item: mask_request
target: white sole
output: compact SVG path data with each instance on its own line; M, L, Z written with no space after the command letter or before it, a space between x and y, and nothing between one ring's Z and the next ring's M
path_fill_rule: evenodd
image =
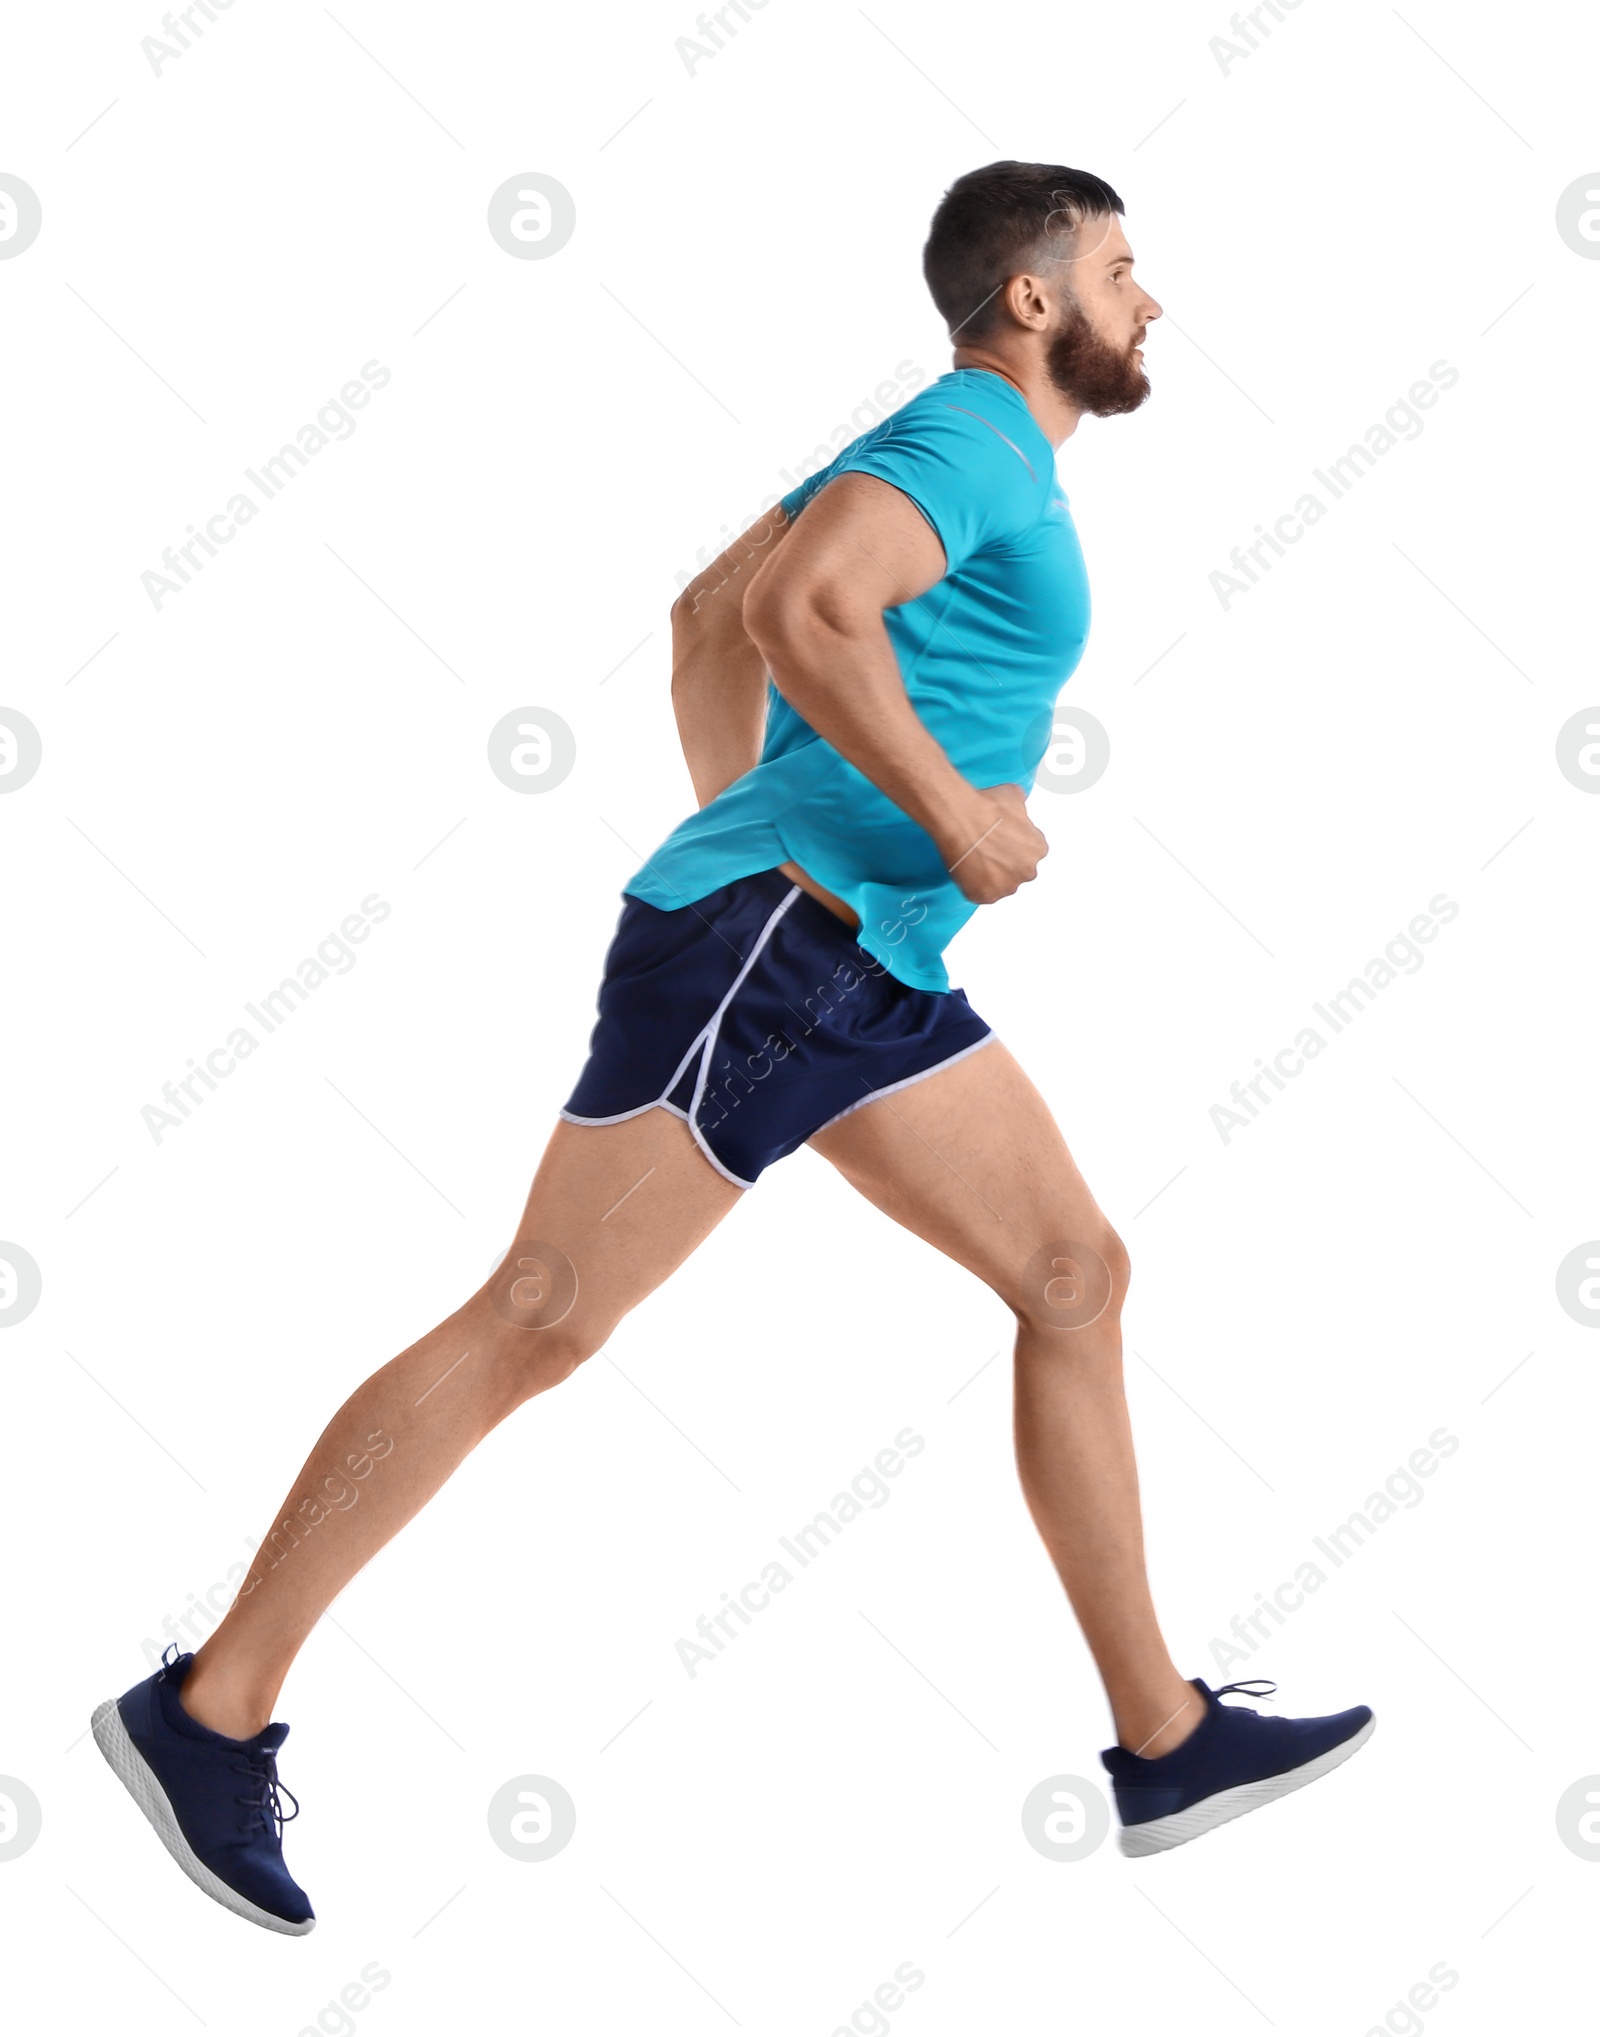
M1177 1847L1224 1823L1259 1808L1322 1777L1351 1757L1369 1738L1376 1724L1375 1716L1342 1743L1295 1769L1216 1793L1181 1812L1120 1830L1119 1848L1126 1857L1141 1857Z
M201 1890L232 1913L271 1931L287 1935L305 1935L314 1928L315 1918L293 1923L265 1911L228 1886L196 1856L182 1832L170 1801L159 1781L134 1744L121 1717L116 1699L99 1704L90 1719L94 1738L105 1760L127 1789L172 1858Z

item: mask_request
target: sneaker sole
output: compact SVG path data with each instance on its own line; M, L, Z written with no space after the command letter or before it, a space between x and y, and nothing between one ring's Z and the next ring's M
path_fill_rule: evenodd
M1169 1850L1317 1780L1350 1758L1369 1739L1377 1721L1374 1716L1343 1742L1310 1761L1283 1773L1216 1793L1181 1812L1122 1829L1118 1844L1124 1856L1141 1857Z
M314 1928L315 1917L294 1923L265 1911L222 1881L195 1853L184 1836L172 1806L157 1777L131 1739L114 1698L96 1707L91 1719L92 1734L102 1754L182 1871L207 1895L234 1914L271 1931L287 1935L305 1935Z

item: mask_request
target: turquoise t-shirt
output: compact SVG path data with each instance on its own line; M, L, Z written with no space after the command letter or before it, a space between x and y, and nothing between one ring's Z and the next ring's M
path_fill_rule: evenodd
M911 705L959 771L977 788L1013 781L1027 794L1051 739L1056 696L1080 660L1089 625L1089 593L1082 552L1055 470L1054 452L1016 387L992 371L963 368L944 374L782 499L792 517L829 481L847 471L874 475L903 491L941 539L948 570L922 596L887 610L884 618ZM950 988L942 951L977 908L957 888L932 837L831 746L781 696L769 678L765 735L760 762L674 830L623 889L665 910L685 905L742 876L790 859L858 913L858 942L901 981L932 992Z

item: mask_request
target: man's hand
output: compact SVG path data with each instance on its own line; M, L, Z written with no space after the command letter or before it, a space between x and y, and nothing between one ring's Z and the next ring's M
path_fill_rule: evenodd
M967 899L978 904L992 903L1015 893L1022 884L1036 878L1038 864L1048 852L1048 842L1028 816L1023 792L1016 784L1006 783L974 791L957 816L941 828L936 836L953 880Z

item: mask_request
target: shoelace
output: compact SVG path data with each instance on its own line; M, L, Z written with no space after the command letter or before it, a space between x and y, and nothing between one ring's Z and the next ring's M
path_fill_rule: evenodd
M251 1794L239 1796L234 1800L252 1814L243 1822L246 1833L253 1831L258 1823L280 1840L284 1824L299 1815L300 1807L292 1793L279 1781L274 1753L265 1751L255 1757L234 1764L235 1769L248 1776L256 1787ZM294 1806L292 1813L284 1814L281 1800L286 1795Z
M232 1764L236 1771L247 1776L254 1786L250 1795L236 1797L234 1801L252 1814L243 1821L245 1833L253 1832L258 1822L263 1830L270 1830L281 1840L282 1827L300 1814L300 1807L292 1792L279 1782L275 1756L269 1749L254 1756ZM175 1667L179 1651L176 1643L169 1643L162 1653L162 1676ZM281 1807L285 1795L295 1808L286 1815Z
M1277 1689L1275 1682L1263 1678L1230 1683L1219 1688L1213 1693L1218 1699L1231 1692L1238 1692L1258 1698L1263 1698L1274 1695Z

